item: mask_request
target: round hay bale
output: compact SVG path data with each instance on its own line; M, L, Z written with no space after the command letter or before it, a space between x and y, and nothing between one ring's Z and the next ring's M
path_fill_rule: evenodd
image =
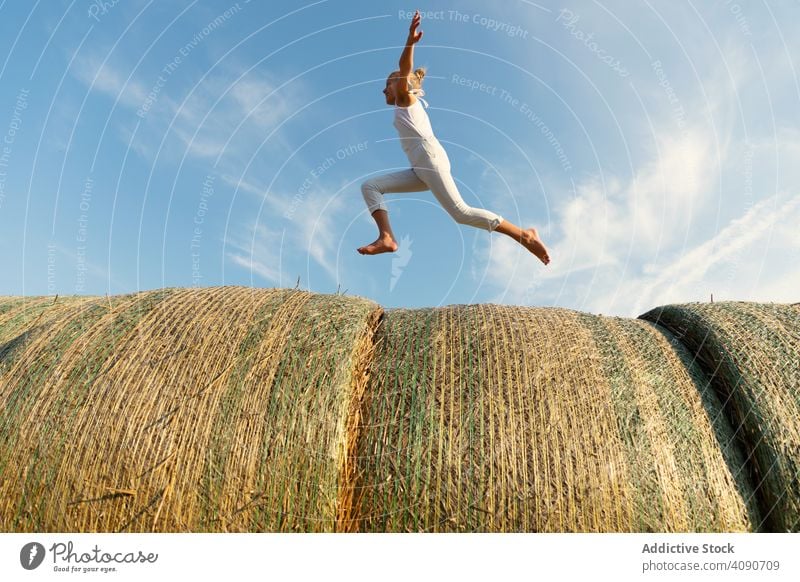
M664 330L646 321L595 316L564 309L473 305L425 309L387 309L376 336L376 351L362 410L363 425L358 454L359 476L352 528L363 531L600 532L687 531L753 531L761 522L742 456L716 397L690 353Z
M0 529L7 531L755 531L763 524L740 449L710 383L690 352L665 329L646 321L599 317L568 310L481 305L385 312L370 300L283 289L220 288L167 289L113 297L0 298Z
M382 309L367 299L280 289L223 288L167 289L120 296L67 300L46 298L4 301L0 310L1 365L0 374L0 530L17 532L216 531L331 531L352 511L356 419L373 345L372 332Z
M793 305L734 302L719 302L711 304L700 303L659 307L639 316L667 328L689 348L708 375L719 397L723 401L732 426L743 441L762 513L771 531L780 532L800 532L800 309Z
M57 297L3 297L0 301L0 348L12 349L25 339L29 339L34 335L47 329L58 316L73 306L94 299L78 296ZM20 338L21 332L25 332L24 338ZM10 340L18 340L10 345Z

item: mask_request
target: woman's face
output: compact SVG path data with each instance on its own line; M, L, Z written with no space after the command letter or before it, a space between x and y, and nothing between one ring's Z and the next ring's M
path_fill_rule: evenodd
M386 98L386 103L390 105L394 105L396 101L395 84L399 78L399 77L396 73L392 73L386 80L386 85L383 91Z

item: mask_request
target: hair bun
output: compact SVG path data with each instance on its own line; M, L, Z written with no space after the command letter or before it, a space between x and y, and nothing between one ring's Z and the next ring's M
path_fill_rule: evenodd
M421 68L417 68L414 72L420 81L422 81L425 76L427 70L423 67L419 67Z

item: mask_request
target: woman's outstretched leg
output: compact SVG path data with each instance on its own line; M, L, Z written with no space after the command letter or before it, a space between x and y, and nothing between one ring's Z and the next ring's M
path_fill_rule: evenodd
M361 187L362 193L369 210L378 227L379 232L378 237L375 241L357 249L360 254L371 255L397 251L398 245L390 225L387 206L383 200L383 194L388 193L415 192L427 190L428 186L410 169L374 177L364 182Z
M536 229L532 228L523 230L506 220L503 220L495 230L509 236L517 242L521 244L538 258L546 265L550 262L550 258L547 249L540 238Z
M372 255L387 252L395 252L398 246L390 225L387 211L382 209L378 209L371 213L379 229L379 233L378 237L374 242L356 249L362 254Z
M546 265L550 260L548 253L535 228L523 230L493 212L483 209L470 207L464 201L451 174L447 158L443 158L441 162L430 162L430 167L419 167L415 169L419 176L429 187L443 207L456 222L487 230L500 232L509 236L521 244L538 258Z

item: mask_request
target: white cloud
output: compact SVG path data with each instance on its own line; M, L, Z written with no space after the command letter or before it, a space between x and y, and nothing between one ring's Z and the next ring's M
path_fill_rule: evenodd
M488 280L498 288L492 301L517 304L558 305L602 314L635 317L658 305L694 301L708 301L713 292L715 301L732 300L774 302L800 302L800 196L800 173L794 162L800 149L800 132L783 128L771 139L748 143L741 139L731 141L719 150L725 191L718 191L716 153L709 136L694 131L681 138L671 135L659 140L659 156L644 164L630 183L620 186L613 176L607 178L605 191L597 176L578 185L575 197L555 209L556 221L549 247L554 262L543 268L518 245L506 237L493 238L491 254L487 257ZM703 229L717 228L713 235L700 235ZM729 222L716 227L722 214ZM783 194L769 195L777 185ZM742 153L750 150L749 165ZM729 218L736 207L743 210Z
M633 258L649 257L686 236L691 221L696 220L711 196L716 163L712 156L711 139L699 129L681 135L673 134L658 138L657 157L643 166L625 187L615 187L618 181L609 179L605 191L599 179L594 178L578 185L575 197L556 210L562 235L552 247L552 256L560 258L542 275L547 278L563 277L570 272L593 266L627 263Z
M309 191L300 199L276 192L269 192L247 182L238 182L230 176L223 176L225 180L243 189L260 195L266 205L259 212L259 217L273 225L284 223L283 228L250 225L243 228L247 235L244 239L234 231L226 237L225 245L235 248L234 252L228 253L229 258L238 265L252 270L270 281L286 283L285 273L278 272L277 266L281 260L284 265L300 266L299 262L313 260L335 281L343 278L342 265L337 266L336 253L343 234L341 212L349 206L345 197L324 189ZM307 264L302 266L303 271L307 269Z
M800 229L800 195L783 194L757 203L710 238L685 250L675 248L660 261L647 263L626 268L619 263L587 264L585 273L570 272L570 276L548 281L542 276L549 267L531 268L536 262L521 246L506 237L495 239L490 258L490 268L506 286L493 300L507 303L546 305L550 299L554 305L564 306L568 299L572 300L571 308L608 315L635 317L656 306L686 302L709 301L712 293L715 301L800 302Z
M341 221L337 219L337 214L345 205L345 198L341 196L335 197L326 192L311 194L306 208L318 209L318 212L308 211L296 213L293 219L298 226L297 234L300 243L304 245L311 257L335 280L337 279L335 252L338 246L338 240L342 237Z
M277 84L267 79L264 73L255 70L240 78L242 71L225 70L214 74L203 80L202 84L194 87L192 94L179 102L165 97L166 117L171 120L173 132L193 156L212 159L224 152L235 158L243 151L251 154L290 113L290 106L296 89L287 88L275 93ZM269 137L271 143L281 146L287 145L279 131Z
M240 111L246 112L249 117L247 123L256 123L260 129L266 129L274 127L281 119L285 118L289 110L289 101L276 92L264 102L265 98L276 90L275 83L264 78L251 76L242 78L231 87L231 97L239 106Z
M286 285L288 278L280 269L280 256L283 251L283 232L263 225L249 224L241 235L236 231L225 238L225 246L231 248L226 253L229 259L235 264L251 271L271 283Z
M98 54L92 53L85 53L77 55L73 61L71 70L74 76L94 91L98 91L116 99L123 105L130 108L139 108L147 98L148 90L145 86L118 70L107 61L103 64L99 54L105 54L102 51Z
M242 179L238 179L231 175L227 174L222 174L221 178L230 185L239 190L262 197L267 189Z
M800 301L800 271L796 268L800 260L800 238L796 226L800 221L800 195L784 196L759 201L741 217L732 221L712 238L681 254L672 260L648 269L650 273L626 278L620 282L621 293L611 292L593 294L593 300L587 305L591 311L636 316L656 306L690 301L708 301L713 292L715 300L782 301Z
M645 260L651 262L685 239L692 223L700 220L712 196L716 165L709 135L699 130L680 132L657 132L655 156L637 171L634 178L624 184L614 175L605 177L605 184L596 176L579 183L571 199L557 202L554 210L555 228L550 229L551 239L542 228L538 229L553 259L545 268L517 243L506 237L495 237L482 253L488 262L488 281L501 282L502 290L491 300L513 303L539 303L541 290L564 284L577 276L587 276L587 272L608 269L624 272ZM526 227L535 221L524 221L520 226Z
M122 140L127 144L136 123L142 124L132 146L135 151L151 160L158 154L163 155L169 151L157 151L153 146L161 142L165 132L178 139L183 149L177 153L180 157L187 149L189 155L207 159L227 154L228 164L238 165L241 159L253 154L265 140L291 112L293 103L302 102L299 96L303 91L300 83L295 82L276 92L278 84L259 68L248 71L241 66L224 62L204 77L187 79L180 69L170 74L161 72L158 83L145 84L127 72L108 62L103 65L100 57L89 54L76 56L72 69L73 75L93 90L114 98L132 115L131 121L119 128ZM288 145L281 131L276 131L269 139L268 145L285 149Z
M798 301L800 244L795 232L800 221L797 197L773 195L777 191L800 193L800 168L795 164L800 147L800 133L781 124L797 105L796 80L787 72L787 52L776 42L742 43L739 31L723 21L711 24L719 34L696 43L686 56L678 51L659 54L669 81L677 93L678 103L670 103L649 66L634 70L633 82L650 119L639 115L625 133L631 153L655 146L649 160L636 167L631 180L618 184L619 176L596 172L577 184L571 198L554 206L554 221L545 238L554 260L546 267L531 262L529 255L510 240L493 239L491 255L487 255L488 280L496 290L493 301L542 305L551 304L607 314L635 316L657 305L685 301L707 301L713 291L715 300ZM635 99L629 96L609 104L616 110L630 109ZM690 35L690 28L676 28L679 34Z

